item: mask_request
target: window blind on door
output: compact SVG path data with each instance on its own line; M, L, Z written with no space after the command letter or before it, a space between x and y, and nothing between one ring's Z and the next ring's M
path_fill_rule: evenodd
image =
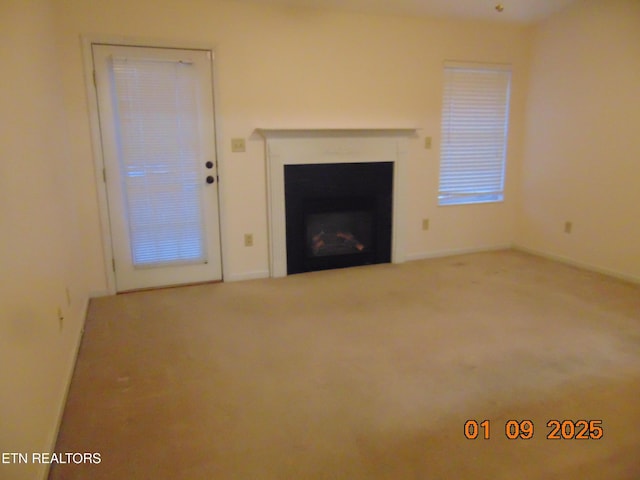
M134 58L116 58L112 59L112 73L116 133L131 249L133 267L163 266L168 264L205 263L206 259L203 225L203 211L200 192L202 184L198 136L198 105L195 67L187 62Z
M504 178L509 109L510 79L511 74L509 66L446 62L444 69L444 83L439 200L440 205L476 203L502 201L504 197Z

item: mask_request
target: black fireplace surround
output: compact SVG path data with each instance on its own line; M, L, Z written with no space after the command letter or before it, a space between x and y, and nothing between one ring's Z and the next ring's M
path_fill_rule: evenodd
M287 274L391 262L393 183L393 162L373 162L369 163L349 163L284 165L287 266Z

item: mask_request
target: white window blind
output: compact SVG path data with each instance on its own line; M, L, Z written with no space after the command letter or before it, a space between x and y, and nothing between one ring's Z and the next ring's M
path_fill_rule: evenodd
M439 205L448 205L502 201L504 197L504 177L509 111L510 82L511 72L508 66L446 62L444 69L444 95L443 99Z
M197 117L198 113L196 79L193 65L184 62L134 58L112 58L114 95L119 156L131 246L132 262L136 268L171 264L202 263L206 262L200 189L204 180L200 172Z

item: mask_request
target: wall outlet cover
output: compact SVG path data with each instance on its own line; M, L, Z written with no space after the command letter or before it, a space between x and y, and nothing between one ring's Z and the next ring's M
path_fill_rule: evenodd
M572 231L572 222L570 221L566 221L564 227L564 232L568 234L570 234Z

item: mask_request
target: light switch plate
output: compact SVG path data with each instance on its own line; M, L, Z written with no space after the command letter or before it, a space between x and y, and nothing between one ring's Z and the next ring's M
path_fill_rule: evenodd
M236 152L237 153L246 151L246 147L245 140L244 138L235 138L231 139L231 148L232 152Z

